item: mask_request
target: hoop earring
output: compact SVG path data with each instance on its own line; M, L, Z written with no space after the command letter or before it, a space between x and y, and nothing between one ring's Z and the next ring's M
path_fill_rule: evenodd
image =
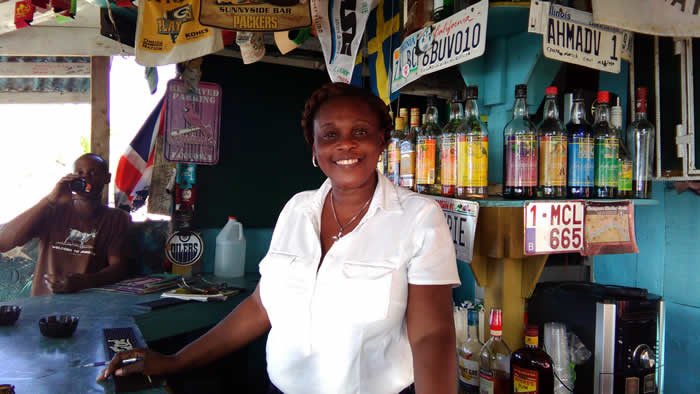
M318 164L316 160L315 155L312 154L312 163L313 167L318 167Z

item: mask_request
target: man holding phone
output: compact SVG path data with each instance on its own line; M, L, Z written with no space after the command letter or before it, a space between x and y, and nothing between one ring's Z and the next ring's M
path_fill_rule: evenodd
M105 185L109 184L111 178L106 161L97 154L89 153L79 157L74 164L74 172L61 178L52 191L35 205L0 228L0 253L26 243L34 237L39 237L39 256L35 267L31 294L35 296L56 293L76 292L86 288L95 287L121 280L127 274L127 263L124 253L130 219L128 213L105 206L102 202L102 193Z

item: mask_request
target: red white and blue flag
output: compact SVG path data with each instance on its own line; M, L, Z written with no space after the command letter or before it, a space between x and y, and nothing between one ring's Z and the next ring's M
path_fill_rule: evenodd
M145 202L151 181L155 152L156 135L164 135L165 100L161 99L120 158L115 177L115 206L130 211L138 210Z

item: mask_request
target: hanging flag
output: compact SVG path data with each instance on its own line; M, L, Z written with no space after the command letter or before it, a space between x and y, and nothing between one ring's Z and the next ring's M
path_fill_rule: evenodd
M398 0L381 0L375 10L371 12L367 25L368 53L368 58L370 73L370 80L372 91L388 105L399 96L399 92L391 93L391 75L392 57L394 50L401 46L400 9Z
M165 103L163 97L148 117L145 122L120 158L115 176L115 206L127 210L134 211L144 205L150 185L154 158L156 135L164 135L164 123Z
M351 80L350 84L357 87L363 87L363 77L362 73L363 67L363 56L361 48L358 53L356 58Z

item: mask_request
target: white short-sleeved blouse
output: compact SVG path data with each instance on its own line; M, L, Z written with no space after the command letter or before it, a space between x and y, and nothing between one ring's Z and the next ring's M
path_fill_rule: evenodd
M268 253L260 264L261 280L260 284L261 298L272 325L267 342L267 363L268 373L273 384L286 394L397 393L413 382L413 367L405 320L408 284L423 285L434 284L459 285L454 246L443 214L438 204L429 198L395 186L385 177L379 173L379 181L366 214L352 232L345 235L329 249L321 266L320 221L323 204L331 185L328 179L318 190L298 193L288 202L279 216Z

